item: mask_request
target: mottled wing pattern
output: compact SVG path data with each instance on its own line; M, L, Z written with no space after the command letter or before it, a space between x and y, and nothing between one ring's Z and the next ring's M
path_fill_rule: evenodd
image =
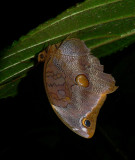
M82 40L76 39L70 39L64 41L55 51L54 53L49 53L50 58L48 60L45 64L44 69L45 70L44 75L45 88L51 104L54 110L60 119L71 129L78 134L86 138L92 137L95 131L96 122L97 116L102 105L106 98L106 94L108 94L116 90L115 81L113 77L109 74L103 73L103 67L98 59L91 54L89 49L86 46ZM89 83L90 84L86 87L80 85L76 82L76 78L78 75L82 75L86 77ZM90 127L85 126L85 119L90 120Z

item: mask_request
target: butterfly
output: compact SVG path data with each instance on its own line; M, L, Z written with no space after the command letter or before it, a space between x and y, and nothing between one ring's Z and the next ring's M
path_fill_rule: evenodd
M115 81L113 77L109 74L103 73L104 67L100 63L99 59L94 56L90 51L82 40L75 38L70 38L72 39L67 39L60 43L50 46L45 50L39 53L38 58L38 62L44 62L44 69L43 76L45 88L48 98L53 109L62 122L70 129L79 135L85 138L91 138L94 134L96 126L97 117L102 106L106 98L107 94L114 92L117 88L115 85Z

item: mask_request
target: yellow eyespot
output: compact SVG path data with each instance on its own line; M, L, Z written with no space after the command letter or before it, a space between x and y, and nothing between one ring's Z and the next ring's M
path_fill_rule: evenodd
M91 125L91 123L89 119L84 118L82 121L82 123L84 127L88 127L88 129Z
M76 80L77 84L83 87L88 87L89 86L89 82L86 76L82 74L81 74L77 76L75 80Z

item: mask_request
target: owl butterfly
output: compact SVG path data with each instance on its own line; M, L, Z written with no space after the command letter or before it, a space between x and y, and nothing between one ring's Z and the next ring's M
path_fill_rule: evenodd
M73 38L71 39L67 39L60 44L53 45L48 47L47 51L43 51L39 54L38 59L40 61L44 61L44 71L43 75L45 88L50 102L53 109L57 115L66 126L79 135L86 138L91 138L95 132L96 124L97 117L100 109L104 102L106 98L107 94L114 92L117 88L115 85L115 81L113 77L109 74L103 73L103 67L100 62L96 57L92 55L90 51L86 46L84 42L78 39Z

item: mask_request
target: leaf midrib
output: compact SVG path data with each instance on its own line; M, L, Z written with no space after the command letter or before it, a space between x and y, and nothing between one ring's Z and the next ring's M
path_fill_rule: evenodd
M109 41L103 42L101 43L103 44L94 45L96 46L92 47L91 46L92 50L106 44L108 44L117 40L119 40L127 37L135 34L135 29L134 31L129 33L130 34L124 34L121 36L117 36L117 38L108 40ZM87 39L86 41L88 41ZM84 41L85 41L85 40L84 39Z
M89 28L98 26L99 24L102 25L106 23L114 22L115 21L120 20L124 19L123 20L128 18L135 17L135 15L133 16L132 14L131 16L127 16L125 17L121 16L121 17L105 21L100 22L102 21L98 22L100 23L96 23L93 25L89 25L91 26L84 27L78 30L78 29L74 31L72 29L72 32L69 32L62 35L57 36L47 40L43 41L39 43L36 43L36 44L23 49L16 52L7 56L3 57L3 59L9 58L10 57L16 55L16 54L26 50L26 49L30 49L34 47L38 46L44 43L46 43L50 41L61 37L64 36L72 34L82 30L87 29ZM36 55L33 55L29 58L32 58ZM3 71L2 69L0 72Z
M87 11L92 9L99 8L99 7L114 3L119 2L124 0L114 0L116 1L111 2L113 1L107 3L99 4L101 5L96 5L92 7L90 7L86 9L85 9L82 11L76 12L67 16L64 16L66 17L59 19L61 20L58 20L51 24L49 24L44 28L37 32L33 33L34 34L30 36L33 36L38 33L42 32L43 30L48 28L49 27L54 25L66 19L76 15ZM24 38L24 40L25 40L25 39Z
M37 32L34 32L31 36L32 38L35 34L39 33L48 28L51 26L52 26L66 19L76 15L87 11L90 10L101 7L102 6L108 5L109 4L116 3L124 0L117 0L115 1L107 2L102 4L93 6L94 7L90 7L86 9L85 9L82 11L76 12L65 17L59 20L58 20L51 24L49 24L44 28ZM49 39L40 43L38 43L35 45L33 45L29 47L27 47L21 50L19 50L16 52L7 56L6 56L2 58L5 59L14 55L18 53L34 47L49 41L57 38L61 37L61 35L59 36L55 37L51 39ZM27 38L23 40L22 39L21 43L27 40ZM62 35L63 36L64 36L68 34L72 34L71 33L67 33ZM88 27L93 27L94 25L92 26L92 25ZM94 26L98 25L99 24L94 24L96 25ZM77 31L72 32L74 33ZM85 30L85 27L84 28Z

